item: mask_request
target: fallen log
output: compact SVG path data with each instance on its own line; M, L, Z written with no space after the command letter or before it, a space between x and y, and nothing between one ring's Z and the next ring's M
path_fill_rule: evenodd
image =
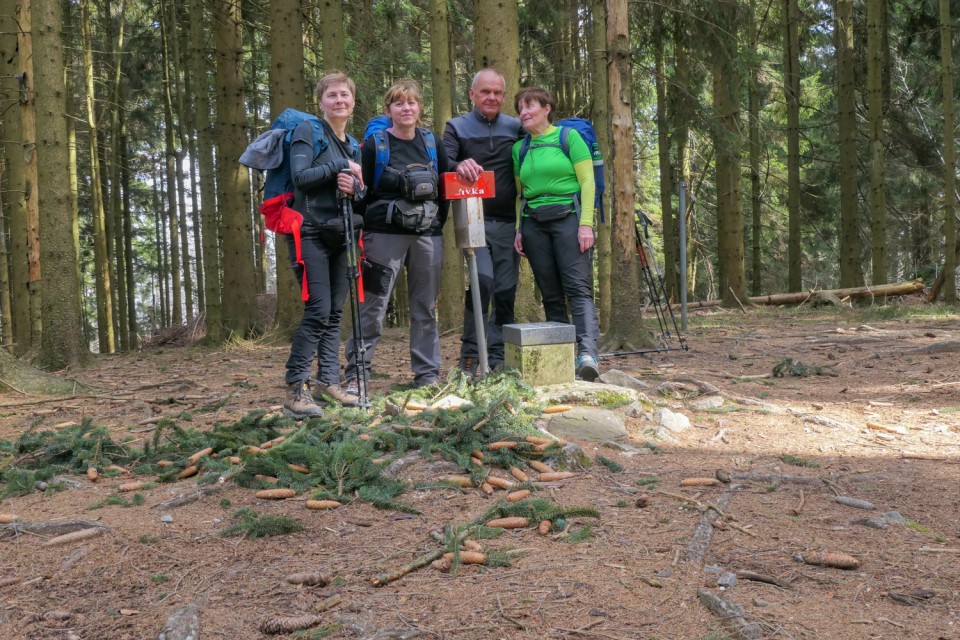
M721 624L731 637L737 640L757 640L767 635L759 623L747 622L745 610L739 605L731 601L726 600L706 589L699 589L697 593L699 602L713 614L720 619Z
M924 287L922 280L911 281L868 287L859 287L829 290L813 290L801 292L776 294L771 294L763 296L756 296L748 298L749 302L755 305L801 304L818 295L833 295L840 299L847 298L866 298L908 295L923 291ZM688 309L717 307L722 304L722 300L688 301Z

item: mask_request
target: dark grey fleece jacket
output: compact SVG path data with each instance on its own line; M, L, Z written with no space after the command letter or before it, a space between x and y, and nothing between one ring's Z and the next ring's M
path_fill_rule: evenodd
M494 171L496 196L483 201L485 218L495 218L514 222L516 217L516 202L517 194L511 154L514 143L524 135L519 119L502 113L490 121L475 108L469 113L449 120L446 124L443 139L444 146L450 165L449 171L454 171L461 161L471 158L482 166L485 171Z

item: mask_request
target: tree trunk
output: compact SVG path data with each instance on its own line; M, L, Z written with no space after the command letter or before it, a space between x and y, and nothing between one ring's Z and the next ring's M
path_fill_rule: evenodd
M113 73L110 95L113 106L110 110L110 137L112 161L109 166L110 201L111 205L109 215L112 221L113 259L111 266L112 272L116 274L115 286L116 314L118 333L118 348L123 351L131 350L128 314L136 312L127 305L126 242L124 235L124 222L123 202L121 191L121 135L125 122L125 97L122 87L124 54L123 56L126 0L120 0L116 23L109 13L109 2L105 2L108 28L107 40L111 49L109 53L113 64Z
M853 0L835 0L835 43L837 63L837 88L839 144L840 198L839 253L841 287L853 287L863 284L858 217L857 170L857 136L853 18Z
M632 111L632 50L630 38L627 0L607 0L607 49L610 60L608 67L608 98L610 110L612 144L609 170L607 177L611 178L612 258L612 296L618 303L612 306L610 320L604 339L604 350L631 350L642 344L642 336L639 265L637 260L635 230L636 180L634 161L634 123Z
M655 42L654 51L656 102L659 172L659 193L664 253L664 278L666 283L676 283L676 232L672 206L672 196L676 182L671 161L670 127L672 123L668 121L668 102L671 98L666 73L664 46L665 25L662 6L657 4L654 8L654 24Z
M184 80L178 71L182 66L177 26L178 22L177 13L178 2L171 2L165 6L167 29L166 35L167 43L166 51L169 56L166 61L168 67L172 66L170 72L172 96L176 127L175 133L179 144L175 158L175 170L177 198L180 228L180 249L183 274L184 297L187 322L194 317L193 287L194 282L191 269L190 242L187 223L186 196L186 177L184 172L183 163L187 149L187 138L185 130L184 99Z
M99 137L96 110L93 57L93 45L91 31L90 0L82 0L80 4L80 21L83 56L88 134L88 146L90 155L91 171L90 187L91 191L91 216L94 240L94 267L96 288L98 345L100 353L115 353L112 289L109 246L110 240L107 235L99 149Z
M720 296L726 306L734 306L747 297L744 267L743 205L741 191L740 146L742 137L740 107L740 93L741 79L736 65L738 17L735 0L723 0L719 3L721 23L714 53L714 102L718 123L715 130L717 206L717 262L719 269Z
M131 186L130 182L129 155L126 136L125 125L121 122L119 152L117 158L120 168L121 191L123 199L123 221L124 263L121 267L126 273L126 287L124 294L127 299L128 314L127 318L128 332L130 337L129 350L136 350L139 346L137 309L136 304L136 281L133 266L133 249L132 245L133 235L130 196Z
M3 112L0 116L3 126L3 134L0 140L5 161L7 191L0 214L6 216L6 230L9 236L9 267L11 294L10 318L11 340L8 344L15 355L21 355L30 348L30 301L28 285L29 280L27 254L25 200L23 196L23 188L25 177L23 137L24 133L21 121L21 108L14 107ZM22 96L17 78L29 62L21 63L18 50L18 0L0 0L0 92L7 96Z
M253 242L246 169L234 160L242 154L247 141L244 93L240 0L214 0L217 100L217 155L222 161L217 163L218 189L218 202L221 219L220 227L223 246L223 275L222 298L223 328L242 337L247 336L256 326L256 277L252 255Z
M210 89L207 81L209 66L206 45L206 0L189 0L191 54L190 58L191 74L196 81L193 93L196 135L198 141L199 191L194 197L199 199L199 217L202 224L204 283L204 291L207 339L214 344L223 341L223 311L221 297L219 214L215 201L216 186L215 182L214 143L212 131Z
M341 0L320 0L320 37L323 49L323 68L325 72L338 71L345 71L346 67L345 44L345 28L342 4Z
M79 283L76 276L77 256L71 231L72 225L69 202L70 192L67 172L63 170L68 164L67 134L63 98L65 94L63 45L60 35L62 13L59 0L31 0L32 23L38 26L30 30L32 42L36 112L43 115L40 124L45 135L37 141L38 204L43 217L40 226L40 261L46 274L43 280L42 315L43 328L39 361L46 368L59 369L80 364L88 352L82 341L81 317L78 299Z
M949 0L940 0L941 67L943 90L943 118L945 135L943 208L944 214L944 281L943 292L944 300L951 303L957 301L956 282L957 252L951 248L957 247L956 214L956 160L955 151L956 137L954 133L954 75L952 41L953 23L951 19L950 4Z
M306 110L303 48L289 46L289 42L301 42L303 34L301 4L300 0L271 0L269 13L270 27L269 47L271 62L269 78L270 84L270 118L272 122L285 107ZM299 288L292 269L286 239L275 233L273 241L276 258L276 307L275 324L282 335L292 337L303 311Z
M10 390L31 395L48 395L71 394L76 386L74 381L60 378L47 374L15 358L4 349L0 349L0 390Z
M611 126L607 88L608 78L607 71L606 24L606 11L605 0L591 0L591 20L589 38L590 46L591 94L593 98L592 118L602 154L608 160L612 158L610 134ZM609 327L612 307L611 286L612 261L611 236L612 227L610 215L606 215L597 224L597 249L598 311L601 331L605 331ZM609 192L603 196L605 211L612 212Z
M800 204L801 191L800 168L800 70L799 29L800 13L798 0L785 0L784 19L784 94L787 118L787 191L788 225L788 282L787 287L789 291L800 291L802 287L802 245L801 241L802 225Z
M11 297L10 293L9 258L6 247L6 232L5 217L3 213L4 195L0 189L0 344L12 355L14 346L13 340L12 319L10 305ZM3 172L2 163L0 163L0 184L2 184Z
M446 0L430 0L429 7L430 18L431 72L433 103L434 130L438 143L441 144L445 122L452 117L452 80L449 45L449 11ZM441 332L456 328L462 322L464 303L464 287L463 256L456 244L454 224L449 219L443 231L444 239L444 253L441 277L438 315Z
M513 97L519 89L520 68L519 53L519 21L517 0L475 0L475 69L494 68L500 71L506 78L506 98L504 103L505 111L513 113Z
M870 199L872 283L876 285L887 283L887 247L885 194L886 190L884 146L884 68L886 57L883 50L886 40L884 32L886 28L886 0L868 0L867 5L867 77L870 181Z
M183 325L183 280L181 276L181 238L178 211L177 169L178 157L175 140L175 124L173 114L173 83L171 67L175 62L171 59L170 44L171 39L166 12L168 0L161 0L159 6L162 43L165 161L166 175L166 205L169 230L170 271L172 278L172 324L176 327ZM188 256L183 256L185 264ZM225 156L231 158L237 156Z
M759 73L757 65L751 65L749 73L748 100L748 124L751 197L751 291L753 295L759 295L762 289L762 255L761 251L762 235L762 215L760 165L760 134L759 123L761 106L760 102ZM751 0L748 21L748 38L751 55L759 59L759 46L756 21L756 0Z

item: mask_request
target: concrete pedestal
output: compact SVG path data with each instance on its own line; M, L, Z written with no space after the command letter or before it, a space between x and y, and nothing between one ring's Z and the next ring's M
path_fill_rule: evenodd
M575 378L574 364L576 335L574 326L555 322L504 325L503 330L505 363L507 367L519 370L523 379L532 385L537 386L573 382Z

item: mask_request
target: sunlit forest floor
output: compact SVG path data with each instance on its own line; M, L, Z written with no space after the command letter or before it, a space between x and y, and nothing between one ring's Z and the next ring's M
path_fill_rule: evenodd
M42 546L49 535L22 532L0 539L0 638L111 640L156 638L177 608L196 605L202 638L260 639L262 623L277 616L320 615L308 630L275 637L495 639L499 638L672 639L773 638L914 639L960 638L960 336L955 309L903 301L864 309L761 308L749 311L712 311L690 316L689 350L607 359L601 368L622 370L653 387L644 392L653 405L689 416L691 427L668 438L658 437L651 414L625 418L629 437L624 446L578 441L593 464L569 480L538 484L535 493L562 505L593 507L600 517L571 519L578 536L519 528L481 543L510 557L510 566L461 566L456 575L426 566L382 587L370 581L438 548L432 533L475 518L495 500L478 489L416 489L437 477L430 460L408 466L401 478L415 486L402 496L419 514L380 509L358 500L332 511L304 510L303 498L269 502L228 481L222 490L175 509L155 508L159 503L196 489L196 478L154 484L155 477L102 476L95 482L75 472L76 487L5 498L0 509L26 522L84 519L110 526L105 534L65 545ZM287 346L245 341L217 351L196 347L166 347L123 356L99 357L91 368L65 373L86 386L73 397L53 400L10 393L0 397L0 469L12 465L17 455L9 446L26 432L103 427L128 448L143 448L165 417L184 429L206 430L240 421L253 410L277 411L285 392L282 381ZM253 540L219 535L240 507L299 520L304 531ZM404 333L391 329L377 352L374 392L381 394L411 381ZM852 556L859 566L847 569L804 563L825 550ZM333 579L325 587L289 584L286 575L316 570ZM117 486L133 479L149 481L137 500L119 495ZM459 344L456 334L444 336L444 366L454 367ZM682 478L719 476L729 483L680 488ZM714 595L735 608L718 614L703 604ZM867 502L871 511L835 501L839 497Z

